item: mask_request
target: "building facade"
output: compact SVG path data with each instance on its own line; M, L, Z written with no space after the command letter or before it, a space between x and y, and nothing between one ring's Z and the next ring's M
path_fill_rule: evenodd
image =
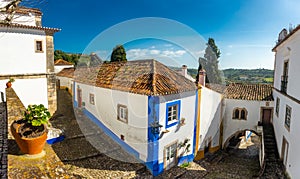
M0 92L5 93L5 85L9 78L14 78L13 88L17 93L25 106L32 104L43 104L48 107L49 111L53 114L56 110L56 84L54 70L54 52L53 37L54 33L59 31L59 29L43 27L41 22L42 16L42 12L37 9L21 7L17 7L16 12L11 22L7 24L5 23L0 24L0 46L1 50L0 59L1 59L0 66ZM7 14L2 12L0 18L5 18Z
M275 105L273 124L274 126L276 139L279 153L287 172L291 178L297 178L300 174L299 169L300 165L299 163L300 157L298 153L300 146L297 139L300 133L300 132L297 128L300 124L299 117L300 119L300 84L298 79L300 63L299 59L300 55L300 26L298 26L288 33L286 29L283 29L280 34L276 46L272 49L275 53L274 76L274 88L273 93Z

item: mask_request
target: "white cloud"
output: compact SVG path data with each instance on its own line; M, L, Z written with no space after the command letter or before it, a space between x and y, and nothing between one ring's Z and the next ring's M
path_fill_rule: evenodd
M162 50L164 51L153 49L143 49L137 48L139 49L131 49L126 52L127 54L127 58L130 59L136 59L149 58L153 58L161 56L161 57L165 57L174 58L183 56L187 52L184 50Z

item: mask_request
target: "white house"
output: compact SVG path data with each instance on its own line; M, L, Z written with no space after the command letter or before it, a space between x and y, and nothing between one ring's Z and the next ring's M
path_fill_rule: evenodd
M225 109L224 107L223 126L223 143L224 147L226 147L228 140L236 134L236 133L243 132L246 130L252 131L257 133L260 131L257 131L258 122L265 123L271 123L273 115L273 108L272 85L262 84L231 84L225 88L227 89L224 94L224 101Z
M196 96L197 90L195 84L181 75L155 60L140 60L117 63L104 63L99 67L87 67L77 68L74 75L74 106L82 109L84 113L125 149L146 165L153 175L157 175L167 169L175 165L179 165L185 162L193 161L194 155L194 138L196 114L195 109L197 101Z
M73 68L74 66L73 64L62 59L59 59L55 61L54 64L54 72L57 73L58 73L65 68Z
M52 113L56 111L56 94L53 58L54 51L53 38L54 33L59 31L59 29L45 27L41 26L42 12L37 9L21 7L18 7L11 24L0 23L0 47L1 51L0 56L0 92L5 93L5 85L9 78L14 78L15 80L12 86L25 106L29 104L43 104L48 107L50 112ZM6 13L1 12L0 18L5 18ZM0 2L2 3L6 3L10 1Z
M61 71L56 74L57 80L58 81L57 85L58 85L60 89L66 89L72 96L73 92L73 81L75 80L73 80L75 68L71 67L72 68L65 68L61 70Z
M300 157L298 151L300 151L300 145L297 138L300 136L300 130L296 127L300 126L300 84L298 78L300 74L299 68L300 66L300 24L288 34L286 29L282 30L279 36L277 44L273 49L275 53L274 78L274 88L273 93L275 104L274 117L273 122L276 138L279 153L287 172L291 178L296 178L300 176L300 162L299 164Z

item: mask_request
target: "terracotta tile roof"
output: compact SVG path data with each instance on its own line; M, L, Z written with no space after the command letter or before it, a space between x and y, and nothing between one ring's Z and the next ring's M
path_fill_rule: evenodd
M60 72L55 75L63 77L73 78L74 74L75 68L64 68L64 69L60 71Z
M32 26L20 24L0 24L0 27L13 28L19 28L28 29L43 30L46 32L54 33L57 32L58 32L62 29L54 28L45 27L37 26Z
M62 59L59 59L55 61L54 64L54 65L58 66L67 65L73 65L73 64L69 62Z
M128 92L133 93L145 95L163 95L174 94L183 92L196 90L196 85L192 82L184 77L180 74L170 69L161 63L155 60L138 60L136 61L120 62L108 63L104 63L100 66L96 67L85 67L77 68L75 72L75 81L82 83L100 87L119 90Z
M230 99L250 100L261 101L273 101L272 90L273 89L272 85L264 84L231 84L226 88L225 95L224 93L225 98Z
M289 38L300 29L300 25L299 25L295 28L293 29L295 30L291 30L293 31L289 33L284 39L277 43L273 49L271 50L274 52L275 52L277 47Z

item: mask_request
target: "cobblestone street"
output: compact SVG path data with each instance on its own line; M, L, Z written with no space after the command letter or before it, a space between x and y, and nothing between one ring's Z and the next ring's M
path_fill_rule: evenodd
M124 162L113 159L117 157L123 159L135 161L132 157L125 152L88 119L82 115L80 111L74 111L72 105L71 96L64 90L58 90L58 109L51 121L53 127L63 129L65 133L65 140L45 147L46 156L40 159L25 159L20 156L17 147L13 141L9 142L9 178L63 178L251 178L258 173L260 169L258 159L258 150L257 145L253 145L243 150L234 149L226 153L221 151L214 155L209 155L206 159L199 161L190 163L188 167L183 168L179 167L175 167L165 172L157 177L153 177L143 164ZM97 143L90 144L89 141L93 141L97 137ZM78 120L75 119L75 112ZM95 148L101 148L100 151Z

